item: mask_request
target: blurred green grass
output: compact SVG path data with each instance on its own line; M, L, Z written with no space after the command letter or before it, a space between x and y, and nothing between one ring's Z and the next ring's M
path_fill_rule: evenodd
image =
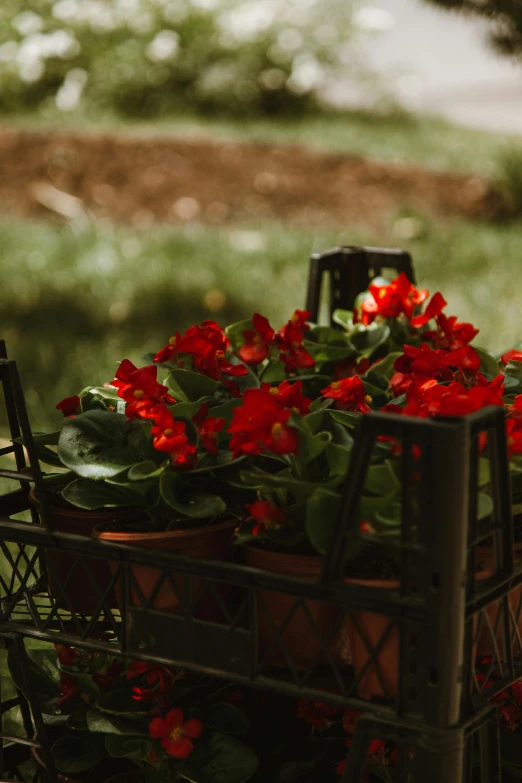
M60 112L54 109L46 109L40 113L10 114L0 117L0 127L10 127L31 130L78 130L97 133L111 131L148 137L169 136L201 136L217 140L228 139L264 143L302 144L326 151L348 155L357 155L395 163L416 163L435 170L452 170L469 171L496 177L501 173L499 162L516 144L516 137L508 134L494 133L456 126L438 117L415 115L402 111L394 111L380 114L367 111L321 112L301 118L284 118L273 119L253 118L246 121L208 117L203 118L187 113L152 120L123 118L107 110Z
M118 361L127 356L137 363L143 353L158 350L176 330L210 317L224 324L260 311L280 326L295 307L303 307L309 255L338 244L368 244L380 246L403 246L413 253L419 282L433 290L441 289L449 303L447 312L472 321L482 330L478 343L499 350L522 339L519 289L516 281L522 253L522 234L518 224L500 226L455 219L440 224L422 215L397 214L379 234L364 224L342 230L298 231L270 223L222 229L191 225L184 228L163 226L145 231L98 222L85 227L38 222L0 221L0 265L3 283L0 287L1 337L6 339L10 356L18 361L33 425L36 430L60 424L60 416L54 409L57 401L89 384L99 384L112 379Z

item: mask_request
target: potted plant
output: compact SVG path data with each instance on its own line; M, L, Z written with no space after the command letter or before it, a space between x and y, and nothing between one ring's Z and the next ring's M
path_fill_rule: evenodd
M219 680L139 661L126 661L105 653L88 651L65 645L58 644L49 648L32 651L31 676L41 699L44 718L48 725L60 728L60 735L52 746L53 759L58 770L67 775L80 776L95 769L99 780L160 783L188 780L194 783L244 783L254 775L258 766L257 756L242 741L249 731L249 720L242 710L222 698L229 688ZM24 683L16 656L9 656L9 665L15 683Z

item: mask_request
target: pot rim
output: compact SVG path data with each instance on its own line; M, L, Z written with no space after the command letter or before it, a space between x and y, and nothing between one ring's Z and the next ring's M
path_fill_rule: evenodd
M297 560L310 565L324 562L324 557L321 555L304 555L294 554L290 552L279 552L255 546L249 542L241 545L250 552L255 552L281 563L287 562L290 560L295 563Z
M401 585L401 579L377 579L353 577L344 577L345 582L357 584L363 586L384 589L399 589Z
M106 531L100 529L103 523L94 527L92 531L92 537L109 542L120 543L131 541L153 541L168 540L194 537L200 538L202 531L208 530L213 533L228 529L235 528L237 524L237 520L234 517L215 524L205 525L199 527L169 531L134 532Z

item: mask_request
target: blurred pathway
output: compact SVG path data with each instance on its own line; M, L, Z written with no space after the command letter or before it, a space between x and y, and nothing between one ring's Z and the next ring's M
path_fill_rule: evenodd
M522 64L498 57L489 47L485 40L486 25L480 20L453 14L418 0L373 0L373 24L383 29L373 40L366 53L371 64L386 77L391 77L396 92L411 108L440 114L456 122L480 128L522 133ZM372 25L372 9L366 13L367 24Z

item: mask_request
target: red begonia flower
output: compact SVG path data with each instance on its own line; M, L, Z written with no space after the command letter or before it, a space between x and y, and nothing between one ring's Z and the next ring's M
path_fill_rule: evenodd
M371 402L371 397L366 394L363 382L357 375L332 382L329 386L321 390L322 396L336 401L338 406L345 410L351 410L365 413L370 410L368 403Z
M414 310L427 299L429 292L423 289L417 289L408 279L405 273L402 273L389 284L384 286L370 285L369 290L371 296L364 299L361 305L361 319L363 323L370 324L378 314L384 318L396 318L403 313L409 321L412 317Z
M515 361L516 362L522 362L522 351L515 349L511 349L503 354L501 357L501 360L504 365L506 365L511 362Z
M114 684L114 683L118 681L124 669L124 663L114 658L114 660L106 670L105 673L97 673L93 675L92 679L99 687L101 691L105 693L109 691Z
M232 435L230 442L230 447L235 458L241 454L260 454L267 451L279 454L298 453L299 447L299 438L296 428L286 426L291 415L290 411L280 408L272 395L267 389L247 389L243 398L243 406L234 409L232 420L228 430Z
M367 372L370 366L370 360L365 357L358 361L356 358L350 357L335 365L334 370L334 380L339 380L356 375L362 376Z
M124 359L119 366L116 377L112 382L113 387L118 388L118 396L127 401L126 412L128 418L153 418L158 404L164 401L173 401L168 392L168 388L157 382L157 368L154 364L138 369L128 360Z
M162 717L154 718L149 725L149 733L152 739L161 739L161 744L168 754L173 757L179 759L186 759L192 752L194 747L191 740L199 738L203 731L204 727L202 722L194 718L184 722L183 710L177 708L172 708L163 719Z
M76 662L79 658L79 653L77 649L68 645L54 643L57 654L58 659L61 664L69 667L74 666Z
M450 367L460 369L465 372L472 375L478 372L481 362L479 355L471 346L465 346L449 352L446 357L446 361Z
M331 718L340 711L338 708L319 701L300 700L297 705L297 718L304 720L315 728L322 729L326 727L331 722Z
M132 698L137 701L148 701L156 697L157 695L166 693L171 687L173 682L173 676L171 672L164 667L159 666L142 661L133 661L128 668L126 674L126 680L132 680L140 676L142 685L137 685L132 688Z
M268 383L263 383L262 388L269 391L279 406L293 411L302 416L308 413L312 400L303 396L302 391L302 381L298 380L293 383L285 379L279 386L272 386Z
M210 454L218 454L217 439L218 435L223 429L226 423L225 419L208 417L199 427L199 432L203 444L205 448Z
M172 465L178 470L188 470L194 467L197 462L197 446L188 443L184 448L179 451L171 453L170 457Z
M171 362L174 357L178 353L179 349L179 342L182 336L177 332L171 339L170 337L169 344L159 351L154 357L153 361L156 363L162 363Z
M75 415L81 412L81 401L78 395L73 396L64 398L56 405L56 409L61 411L64 417L70 417Z
M274 341L275 331L270 325L268 319L256 312L252 319L253 330L244 330L243 335L245 342L241 347L239 351L240 358L247 364L256 365L261 363L267 358L270 348Z
M154 448L163 452L172 453L182 451L188 442L188 437L186 434L186 424L182 421L175 421L174 417L169 409L164 406L157 411L155 418L155 426L152 427L151 433L154 437L153 442Z
M274 504L269 501L263 500L258 500L251 504L246 506L246 509L256 522L256 524L252 531L254 535L265 532L267 530L279 527L287 521L287 514L283 509L277 508Z
M60 677L60 683L59 688L60 692L60 696L56 705L61 709L65 705L74 700L80 693L80 688L77 679L65 672L61 672Z
M411 325L415 328L419 328L427 324L431 320L440 315L442 311L448 304L440 292L436 292L432 297L430 301L427 305L423 314L415 317L411 319Z

